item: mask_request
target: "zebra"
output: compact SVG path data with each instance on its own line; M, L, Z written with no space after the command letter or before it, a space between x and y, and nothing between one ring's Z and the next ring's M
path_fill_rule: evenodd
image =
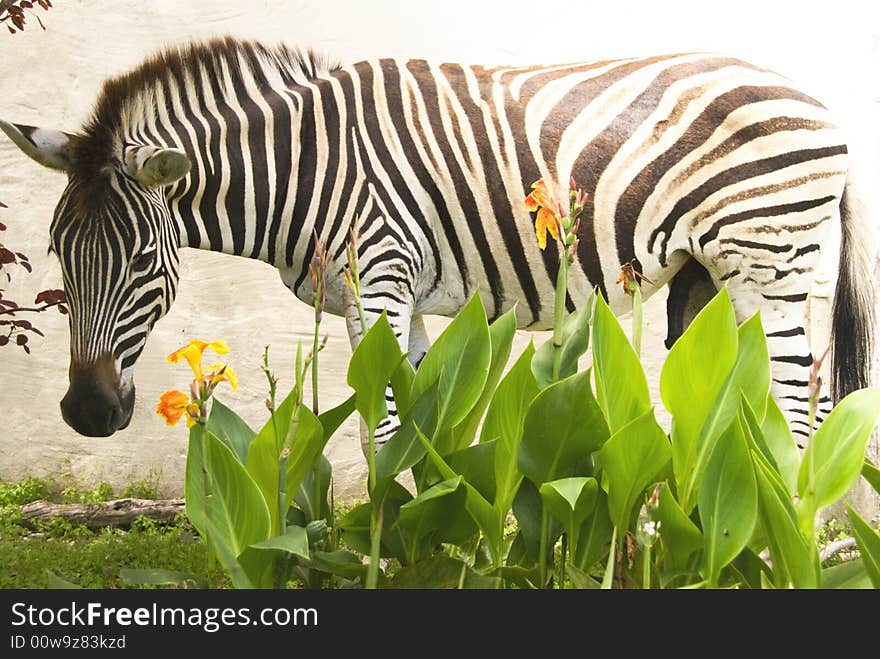
M517 327L539 331L551 327L559 254L539 249L523 199L533 181L568 182L570 174L588 194L566 305L572 311L598 288L616 314L629 310L630 300L614 283L624 262L642 272L645 298L668 285L668 345L676 339L711 295L726 285L739 322L760 311L772 364L772 392L800 440L808 435L808 379L813 360L808 338L807 298L821 257L840 244L834 306L831 393L821 397L818 422L845 393L867 385L874 310L869 222L853 187L847 145L827 108L779 75L738 59L711 53L685 53L581 63L496 67L385 58L338 66L311 51L226 38L167 47L129 72L106 80L89 119L77 134L2 122L0 128L32 159L69 177L50 226L50 248L59 258L70 306L70 386L60 405L64 420L82 435L107 436L129 424L134 402L133 368L153 327L175 301L181 247L206 249L265 261L276 267L285 286L309 304L313 293L307 270L314 251L313 232L329 247L326 311L345 317L352 347L362 334L351 292L343 282L347 233L358 217L358 251L368 325L384 311L409 360L417 365L430 344L422 318L427 314L452 316L478 291L491 320L515 306ZM400 425L393 412L376 434L378 446Z

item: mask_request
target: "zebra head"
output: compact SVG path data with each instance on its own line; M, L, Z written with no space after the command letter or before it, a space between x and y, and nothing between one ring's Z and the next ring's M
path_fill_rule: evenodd
M85 436L108 436L130 424L135 398L133 368L156 321L167 313L175 297L178 279L179 235L162 189L184 177L191 167L188 157L178 150L140 144L116 143L112 149L95 149L94 140L57 131L0 122L0 127L27 155L46 167L68 173L68 183L56 208L50 230L50 249L59 257L70 314L70 358L68 391L60 403L63 420L75 430Z

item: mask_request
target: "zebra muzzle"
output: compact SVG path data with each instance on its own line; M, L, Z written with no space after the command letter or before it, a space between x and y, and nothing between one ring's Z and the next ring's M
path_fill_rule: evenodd
M67 392L60 404L63 419L72 428L81 435L93 437L106 437L128 426L132 416L135 397L133 385L123 392L113 358L108 356L100 358L95 363L83 364L71 361L69 374L70 384Z

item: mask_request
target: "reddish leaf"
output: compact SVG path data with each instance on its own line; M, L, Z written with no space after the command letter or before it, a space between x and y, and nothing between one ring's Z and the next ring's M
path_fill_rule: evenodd
M18 258L22 260L27 261L29 260L27 256L24 254L20 252L15 252L15 254Z
M29 9L33 8L33 3L29 0L20 0L19 5L22 8Z
M59 305L57 308L62 315L66 315L69 313L67 308L63 305Z
M6 231L7 229L6 225L5 225L2 223L0 223L0 231ZM0 205L2 205L1 203Z
M29 348L26 344L22 344L22 347L27 354L31 354L29 353L31 352Z
M9 342L9 338L8 336L0 335L0 347L7 345Z
M6 300L0 299L0 306L2 306L10 308L18 308L19 305L15 302L10 300Z
M32 326L31 331L40 336L43 337L45 336L43 332L37 328Z
M16 262L16 258L14 253L4 247L0 247L0 264L7 264Z
M0 208L8 208L1 200L0 202Z
M30 273L32 272L32 267L30 263L25 261L21 261L19 264L24 268Z
M16 33L15 29L13 29L13 27L9 25L7 25L7 28L9 32L13 35L17 34Z
M13 321L13 325L22 329L27 330L31 329L33 327L31 322L27 320L17 320Z
M21 346L25 345L28 341L28 336L24 334L18 334L16 337L16 343Z
M57 304L66 302L66 296L63 290L59 289L48 289L38 293L35 299L35 304L45 303L46 304Z

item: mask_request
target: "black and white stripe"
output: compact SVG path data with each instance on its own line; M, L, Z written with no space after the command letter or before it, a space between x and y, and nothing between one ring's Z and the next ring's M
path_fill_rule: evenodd
M578 259L571 272L569 305L573 309L597 286L617 312L628 310L628 298L614 285L622 263L631 262L649 279L644 295L670 284L670 340L675 339L709 292L727 285L740 322L760 310L772 354L773 392L796 431L804 433L806 382L812 357L807 339L807 299L823 246L842 236L841 269L835 313L835 398L866 383L872 313L865 218L854 211L846 144L825 107L778 75L726 56L685 54L579 64L499 68L384 59L333 68L311 54L226 39L161 53L128 75L109 81L83 134L75 138L71 183L59 207L54 233L75 315L93 316L73 337L75 351L113 349L126 367L152 325L173 300L179 245L261 259L276 266L287 286L306 302L312 300L307 265L312 255L312 230L328 244L333 273L342 273L348 229L360 217L359 249L366 309L371 319L385 309L403 346L418 359L429 345L422 321L423 314L454 315L477 289L493 318L516 304L519 327L546 330L552 322L558 252L538 249L532 219L521 204L530 184L540 177L565 189L570 174L591 196L580 227ZM153 145L180 149L193 164L189 175L159 192L144 190L120 168L122 145ZM342 276L330 277L327 310L347 317L353 344L361 334ZM106 177L101 198L83 205L77 181ZM132 274L129 260L155 245L154 270ZM87 222L75 217L84 208L99 209ZM84 257L89 250L108 251L96 262ZM395 428L393 418L383 430L384 438ZM831 398L824 398L822 416L830 409Z

